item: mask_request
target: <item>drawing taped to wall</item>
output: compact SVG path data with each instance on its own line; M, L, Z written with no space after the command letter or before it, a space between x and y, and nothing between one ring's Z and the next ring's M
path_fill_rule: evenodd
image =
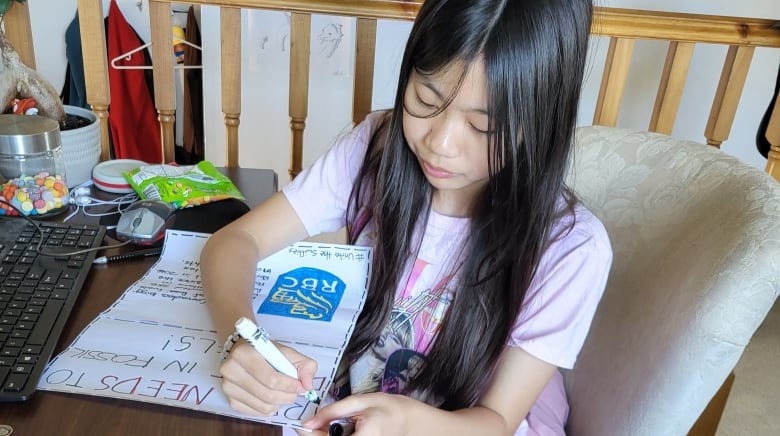
M261 72L270 68L277 68L281 66L287 66L290 52L290 14L281 12L250 10L247 13L247 36L249 51L249 67L252 72ZM317 15L313 15L311 22L311 50L310 69L318 74L333 75L351 75L351 58L352 52L344 42L352 39L354 23L347 18Z
M341 24L329 23L321 30L317 37L320 47L320 54L323 54L327 58L331 58L339 47L344 37L343 30L342 32L343 27Z

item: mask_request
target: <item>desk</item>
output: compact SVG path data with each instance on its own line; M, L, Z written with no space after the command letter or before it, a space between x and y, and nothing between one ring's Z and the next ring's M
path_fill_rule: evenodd
M12 425L15 435L167 435L250 435L269 436L281 434L281 428L223 416L186 409L139 402L93 396L39 391L28 401L17 403L3 403L0 407L0 424ZM93 266L73 312L65 327L55 354L59 353L76 338L83 328L111 304L154 263L155 259L146 258L137 260ZM256 205L272 195L277 189L276 174L271 170L229 168L220 170L232 179L246 197L249 205ZM89 220L81 218L82 222Z

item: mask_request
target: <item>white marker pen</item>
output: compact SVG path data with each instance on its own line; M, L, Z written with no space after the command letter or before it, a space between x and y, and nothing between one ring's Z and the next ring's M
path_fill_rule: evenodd
M269 336L266 330L258 326L246 317L241 317L235 324L236 332L245 340L275 369L285 375L298 379L297 369L281 352L271 341ZM318 393L314 390L309 390L302 395L309 401L319 405L320 401Z

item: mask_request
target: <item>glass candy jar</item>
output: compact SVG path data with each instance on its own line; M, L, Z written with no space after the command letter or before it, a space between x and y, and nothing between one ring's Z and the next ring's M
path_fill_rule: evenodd
M65 166L60 136L59 123L49 118L35 115L19 115L1 114L0 119L0 183L2 183L2 198L0 202L0 215L19 215L19 211L30 216L47 216L59 213L68 208L68 189L66 181ZM6 202L12 204L16 209L9 206Z

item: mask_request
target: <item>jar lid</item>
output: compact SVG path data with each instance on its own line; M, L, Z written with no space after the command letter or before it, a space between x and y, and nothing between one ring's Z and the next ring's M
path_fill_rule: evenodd
M96 165L92 171L92 180L96 187L104 191L112 193L131 193L135 190L124 177L124 173L148 164L144 161L129 159L115 159L102 162Z
M13 155L21 155L41 153L55 150L61 146L59 123L52 119L36 115L24 115L0 114L0 154Z

